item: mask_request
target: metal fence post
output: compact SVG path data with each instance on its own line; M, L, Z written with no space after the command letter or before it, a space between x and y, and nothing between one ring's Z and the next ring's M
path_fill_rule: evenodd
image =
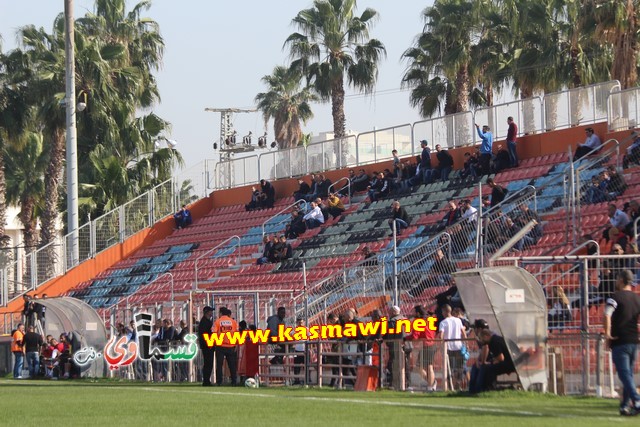
M118 232L119 236L119 241L120 243L124 242L126 233L125 212L125 206L127 205L123 205L118 207L119 228Z

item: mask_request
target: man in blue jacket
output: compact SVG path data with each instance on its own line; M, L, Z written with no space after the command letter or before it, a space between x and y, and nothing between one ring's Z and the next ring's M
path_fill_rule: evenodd
M488 175L490 172L490 163L492 155L493 136L488 125L484 125L481 131L478 124L475 124L477 131L478 135L481 139L480 154L480 169L482 175Z

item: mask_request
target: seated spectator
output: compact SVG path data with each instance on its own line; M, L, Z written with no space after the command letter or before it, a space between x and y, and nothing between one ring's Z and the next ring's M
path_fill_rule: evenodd
M369 202L373 202L388 195L391 189L391 185L389 179L385 176L383 172L380 172L377 177L376 182L372 181L372 185L368 189Z
M587 188L582 191L584 195L584 202L588 204L595 204L607 201L608 200L607 189L607 181L603 181L600 176L593 176L590 183Z
M527 235L527 236L531 238L532 244L537 243L542 236L543 232L542 228L538 214L530 209L526 203L520 203L519 208L520 212L515 215L514 223L521 228L527 225L529 222L534 221L537 223Z
M315 188L313 194L306 199L309 201L314 200L318 198L322 198L323 199L328 197L329 189L332 183L325 175L316 175L315 181L316 183Z
M448 180L449 175L453 169L454 163L453 157L451 155L447 150L443 150L439 143L435 147L436 153L436 157L438 161L438 173L434 173L435 176L439 176L440 180L444 182Z
M366 190L369 185L370 177L366 173L364 169L360 169L357 175L350 179L351 183L352 192L361 192ZM350 175L351 177L351 172Z
M461 179L465 179L468 177L476 178L478 175L478 163L479 165L478 159L476 153L472 154L468 152L464 152L464 161L463 168L460 174Z
M368 246L366 246L362 249L362 253L365 261L361 264L364 266L374 266L378 265L377 256L376 252L372 252Z
M328 207L327 208L329 214L334 218L340 216L345 210L344 206L339 196L335 193L330 193L329 197L327 200Z
M495 382L498 376L515 372L515 367L505 340L502 336L497 335L488 329L484 329L479 332L479 341L484 345L488 345L488 352L491 356L479 367L477 376L470 382L469 389L470 393L474 394L492 389Z
M303 219L303 215L299 210L295 209L291 213L291 220L290 224L286 227L285 234L287 238L291 239L295 239L297 238L306 231L306 225Z
M633 200L625 204L625 208L624 211L627 215L630 221L627 225L624 230L627 235L635 238L634 233L635 233L634 229L634 225L640 215L640 205L637 200Z
M419 297L424 290L431 287L448 286L453 282L453 278L452 274L457 271L457 266L449 257L445 257L443 250L439 249L433 254L434 262L426 277L407 293L412 297Z
M275 262L281 262L290 259L292 255L292 246L288 243L285 235L281 235L279 239L278 238L278 243L274 245L274 258Z
M419 185L423 183L423 174L421 168L421 157L420 155L416 157L417 164L416 165L415 171L413 175L407 174L408 178L401 183L401 187L408 189Z
M272 248L274 243L271 236L267 234L266 233L263 237L263 246L264 244L262 255L257 261L257 265L262 265L269 262L269 260Z
M410 219L405 209L401 206L399 201L395 200L392 204L391 217L388 222L390 227L393 233L393 226L395 221L396 231L396 235L402 235L402 231L409 227Z
M439 224L436 231L441 231L453 225L458 222L461 218L462 214L460 210L456 205L455 201L451 200L448 203L448 210Z
M584 143L578 145L575 152L574 156L574 160L577 160L585 156L592 154L597 153L602 144L600 139L594 132L593 128L590 127L585 129L586 134L586 138Z
M294 199L296 202L300 200L305 200L305 197L310 193L311 189L309 185L302 179L298 179L299 189L295 192L293 194Z
M570 303L562 287L560 286L551 286L547 300L548 312L548 324L549 328L554 328L563 327L565 322L572 320L572 316Z
M264 179L261 179L260 184L261 188L261 192L263 195L263 203L262 207L267 208L272 208L274 204L275 200L275 190L272 184Z
M618 209L614 203L608 204L608 215L610 219L609 221L612 227L616 227L620 230L624 230L626 226L630 223L630 218L622 210Z
M501 145L497 145L497 152L493 161L493 170L496 174L504 170L509 168L511 160L508 151Z
M631 135L634 139L631 145L627 148L626 153L623 158L623 166L626 170L632 164L640 164L640 133L634 130Z
M607 186L609 198L614 199L619 196L622 195L627 188L627 186L622 175L617 172L616 166L610 165L607 170L603 172L603 176L608 179L608 186Z
M252 193L250 202L247 204L245 206L246 211L251 211L259 209L261 209L263 204L264 199L264 195L254 186L252 188Z
M324 217L320 208L315 202L311 202L311 208L309 212L305 215L304 215L303 219L306 225L307 229L311 229L319 227L322 224L324 224Z
M190 212L186 205L182 205L182 207L174 216L175 225L177 229L187 228L186 227L192 224L192 217Z
M323 202L321 198L317 198L316 197L315 202L320 209L321 210L325 223L329 218L329 212L327 207Z
M487 185L492 189L491 198L491 208L492 208L500 204L505 198L508 191L506 188L500 186L500 185L496 184L493 178L487 178Z

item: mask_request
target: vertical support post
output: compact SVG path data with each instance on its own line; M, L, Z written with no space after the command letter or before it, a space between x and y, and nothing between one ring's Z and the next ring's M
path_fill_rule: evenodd
M393 305L399 305L398 284L398 276L397 253L397 230L396 221L392 221L393 229Z
M78 244L78 177L77 150L76 107L75 74L74 33L74 27L73 0L65 0L64 8L65 22L65 79L66 91L65 95L66 101L66 167L67 189L67 227L71 235L71 245L70 249L71 265L77 265L79 249Z

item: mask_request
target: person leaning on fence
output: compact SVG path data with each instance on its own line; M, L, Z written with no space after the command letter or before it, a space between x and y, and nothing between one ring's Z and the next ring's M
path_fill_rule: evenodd
M388 221L390 227L393 233L394 225L395 222L396 234L398 235L402 235L402 231L408 227L410 222L410 218L405 209L401 206L399 201L395 200L392 204L391 213L391 217Z
M213 308L209 306L205 306L203 310L203 315L198 325L198 341L203 360L202 373L203 381L202 386L211 386L211 375L213 370L214 348L207 345L204 335L211 332L213 325Z
M572 320L572 316L571 305L561 285L554 285L549 288L549 294L547 298L548 316L548 325L550 329L560 328L564 327L564 323Z
M617 277L616 291L606 302L604 317L604 333L611 349L612 358L620 380L623 385L623 392L620 404L620 415L638 415L640 411L640 395L637 390L634 378L634 369L639 337L637 324L640 319L640 295L635 294L633 289L636 285L633 280L633 273L629 270L622 270Z
M214 323L212 328L212 332L218 334L225 334L222 343L215 348L216 364L216 382L219 387L223 382L223 365L226 360L230 375L231 385L235 386L237 382L237 360L236 345L231 343L227 333L233 333L238 331L238 326L236 321L230 317L233 312L225 307L220 307L219 316Z

